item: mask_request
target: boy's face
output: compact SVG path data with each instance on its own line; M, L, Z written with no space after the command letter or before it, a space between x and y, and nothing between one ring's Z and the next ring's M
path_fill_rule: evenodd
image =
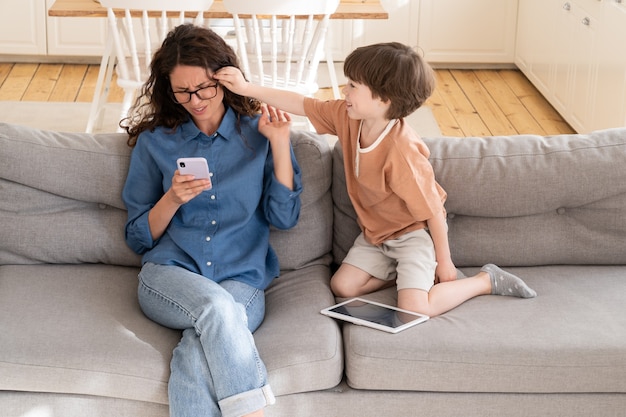
M383 101L379 98L374 98L370 88L364 84L358 83L349 79L342 90L346 100L348 115L351 119L360 120L369 119L373 120L386 119L386 112L390 105L390 101Z

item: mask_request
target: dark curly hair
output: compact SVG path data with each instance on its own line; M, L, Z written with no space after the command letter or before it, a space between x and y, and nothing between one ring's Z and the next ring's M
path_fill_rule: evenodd
M146 130L153 131L157 126L161 126L173 129L188 121L190 116L183 106L173 101L169 76L177 65L194 66L204 68L213 73L223 67L230 66L239 67L237 56L234 50L226 43L222 37L210 29L190 24L184 24L174 28L167 36L160 47L154 54L150 67L150 73L127 117L120 122L120 126L126 130L129 136L128 143L130 147L134 146L140 133ZM238 115L238 124L241 115L252 116L260 111L261 103L255 99L235 94L224 88L224 104L234 110Z
M435 87L435 79L433 71L429 64L411 47L397 42L374 44L357 48L347 57L344 63L344 73L349 79L369 87L374 97L384 100L390 100L391 104L386 115L389 120L406 117L423 105L433 92Z

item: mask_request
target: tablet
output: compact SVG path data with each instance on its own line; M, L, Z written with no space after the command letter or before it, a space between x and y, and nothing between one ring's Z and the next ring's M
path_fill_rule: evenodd
M425 321L429 319L429 316L424 315L400 309L396 307L379 303L361 298L353 298L322 310L321 313L330 317L346 321L355 324L369 327L391 333L397 333Z

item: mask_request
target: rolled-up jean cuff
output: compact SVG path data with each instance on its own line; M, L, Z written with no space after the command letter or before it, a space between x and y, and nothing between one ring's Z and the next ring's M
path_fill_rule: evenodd
M276 401L270 386L266 385L261 388L249 391L229 397L219 401L219 405L223 417L239 417L256 411L264 408L268 405L273 405Z

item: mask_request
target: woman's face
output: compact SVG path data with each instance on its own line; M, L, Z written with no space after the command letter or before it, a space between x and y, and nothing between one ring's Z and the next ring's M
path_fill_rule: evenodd
M196 125L202 130L206 130L205 127L209 126L215 128L222 118L225 112L225 108L222 102L224 95L222 88L216 81L211 78L212 73L203 67L177 65L170 74L169 78L174 100L183 106L191 116Z

